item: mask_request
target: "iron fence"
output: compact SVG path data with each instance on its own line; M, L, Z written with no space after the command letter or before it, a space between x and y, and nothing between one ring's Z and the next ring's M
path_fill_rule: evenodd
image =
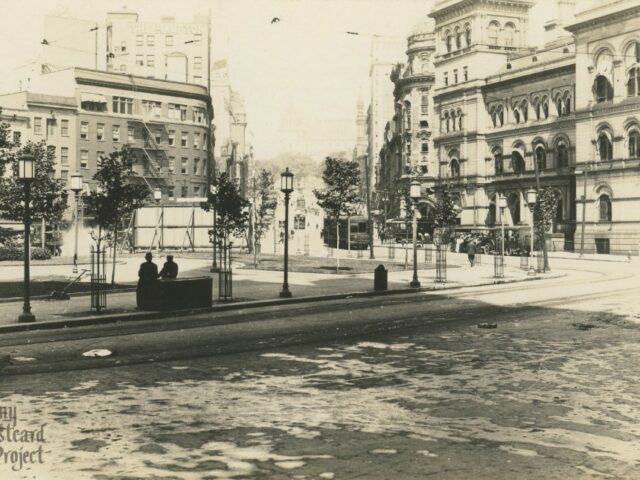
M482 254L478 253L476 253L474 259L474 266L482 265Z
M218 276L219 284L218 295L219 299L225 300L229 300L233 298L232 287L232 269L221 269Z
M425 245L424 249L425 255L425 264L432 264L433 262L433 246L434 245L430 244L429 245Z
M91 249L91 275L90 282L91 304L91 309L99 312L105 308L107 303L106 264L106 251L92 246Z
M546 271L545 268L544 255L541 254L536 257L537 259L537 271L538 273L542 273Z

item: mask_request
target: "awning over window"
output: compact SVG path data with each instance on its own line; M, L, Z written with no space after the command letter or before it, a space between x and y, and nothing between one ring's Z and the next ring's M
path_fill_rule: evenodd
M107 102L105 95L87 92L81 92L81 102L85 102L96 103L106 104Z

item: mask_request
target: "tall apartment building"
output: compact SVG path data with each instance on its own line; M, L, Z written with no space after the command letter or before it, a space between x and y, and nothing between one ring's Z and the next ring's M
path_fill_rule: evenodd
M208 113L211 108L207 89L202 86L78 68L73 68L41 75L31 80L31 91L0 96L0 105L14 135L19 134L22 140L45 141L56 150L57 159L56 170L63 179L78 171L89 184L96 171L98 159L126 145L132 148L136 158L134 167L143 182L152 190L159 186L164 197L170 200L180 197L200 197L205 195L208 176L207 148L208 136Z
M163 17L160 22L142 22L137 13L124 10L117 12L108 12L106 19L106 70L154 78L190 83L207 86L210 79L210 16L196 16L189 22L179 22L173 17Z

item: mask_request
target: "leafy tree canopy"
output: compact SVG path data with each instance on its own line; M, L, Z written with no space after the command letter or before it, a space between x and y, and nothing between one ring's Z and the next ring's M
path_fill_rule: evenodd
M216 180L217 191L216 195L212 195L209 191L206 202L201 203L201 207L206 211L210 211L212 208L216 208L217 219L214 234L216 239L228 239L230 235L234 235L241 236L248 225L249 215L248 208L249 202L240 196L239 188L236 183L226 173L222 173Z
M277 196L274 185L274 177L273 173L263 168L258 173L251 181L250 194L256 210L255 232L257 243L260 243L261 239L266 233L272 220L273 214L277 205Z
M321 165L309 156L297 154L285 153L270 159L257 161L260 167L272 173L274 178L279 179L281 173L288 167L291 172L298 178L317 177L321 176Z
M322 176L326 188L322 190L314 190L318 205L325 211L328 216L336 218L342 215L353 215L356 210L356 206L361 200L359 194L359 186L360 172L358 162L354 160L344 160L331 157L327 157L325 161L325 167Z

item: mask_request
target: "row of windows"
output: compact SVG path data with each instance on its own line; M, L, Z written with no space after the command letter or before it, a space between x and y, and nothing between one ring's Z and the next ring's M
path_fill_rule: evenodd
M559 141L556 146L554 151L555 161L555 168L566 168L569 164L569 150L567 144L563 141ZM512 172L516 174L523 174L526 170L526 164L521 152L515 149L511 154L511 158L510 167ZM535 162L536 162L538 171L542 171L554 167L547 163L547 152L544 146L539 144L534 149ZM501 149L497 148L493 150L494 166L494 170L496 175L505 173L504 158Z
M513 120L514 124L526 123L529 119L529 115L530 111L534 114L535 120L546 120L549 116L549 97L545 95L541 97L534 97L531 107L531 109L527 100L523 100L519 102L514 102L512 106ZM554 105L555 109L554 113L558 116L566 116L570 114L572 101L571 96L567 91L563 94L557 93ZM493 127L501 127L505 124L504 106L500 104L495 104L489 108L489 112Z
M597 152L596 153L597 158L602 161L613 160L613 150L612 135L610 129L601 129L598 134L596 145ZM640 157L640 130L636 125L627 131L626 139L627 153L629 158L636 158Z
M150 47L154 47L156 44L156 40L155 35L136 35L136 47L145 46L145 39L146 41L146 46ZM202 34L200 33L193 34L193 39L184 43L190 43L196 46L202 45ZM164 36L165 38L164 46L174 46L174 36L168 34ZM120 48L122 52L126 52L126 43L127 42L123 41ZM117 46L116 49L117 52Z
M190 174L196 176L200 175L202 176L206 175L205 166L206 165L204 159L196 158L193 159L192 168L189 168L189 158L185 157L181 157L180 162L180 173L184 175ZM80 169L89 169L89 150L85 149L80 149ZM69 163L68 159L69 151L67 147L61 147L61 167L68 167ZM168 169L169 173L175 173L176 165L175 157L169 157ZM97 151L96 158L99 158L105 155L105 151ZM50 147L54 149L56 147Z
M488 41L490 46L497 46L500 44L506 47L515 47L516 27L512 22L507 22L502 29L500 24L497 20L493 20L489 23L488 30Z
M461 131L463 128L463 121L462 123L463 115L461 109L456 109L458 110L445 111L443 117L443 124L442 122L443 131L447 133L451 131Z
M469 47L471 44L471 26L467 23L462 27L456 26L453 30L446 30L444 34L445 42L446 49L447 53L452 52L454 47L459 50L463 48Z
M33 126L34 134L39 135L43 135L43 128L42 117L34 117L33 122ZM51 136L55 135L57 123L55 119L51 119L47 118L46 121L47 136ZM69 136L69 119L60 119L60 132L61 136ZM13 143L18 143L20 142L15 142L15 138Z
M452 84L457 84L461 81L464 82L468 81L468 70L467 66L463 66L462 73L462 80L459 79L458 69L453 69L452 74ZM449 86L449 76L446 70L443 74L443 80L444 86Z
M140 113L158 118L162 118L162 107L163 103L159 101L144 99L135 102L133 98L120 96L112 96L112 113L131 115ZM167 103L167 118L182 121L190 121L200 124L206 124L207 118L205 108L195 106L191 107L181 104ZM107 112L107 103L97 100L87 100L81 102L81 109L88 111ZM188 114L191 109L191 115Z
M155 54L149 54L145 55L141 54L136 54L135 62L136 66L145 66L145 59L146 61L146 66L151 67L155 67ZM202 71L203 65L203 58L199 56L193 57L193 63L192 67L194 71Z
M193 132L193 139L189 132L181 132L180 137L180 146L184 148L189 148L191 143L193 149L197 149L201 148L206 149L206 136L202 135L198 132ZM147 140L152 139L159 146L164 143L164 136L162 130L155 130L151 138L145 129L142 134ZM121 142L121 129L120 125L111 125L111 141L116 142ZM96 126L96 140L101 141L106 141L105 124L99 122ZM81 121L79 136L83 140L89 140L89 122ZM166 138L167 146L176 147L176 130L169 130ZM127 143L134 143L135 139L135 127L127 126Z

